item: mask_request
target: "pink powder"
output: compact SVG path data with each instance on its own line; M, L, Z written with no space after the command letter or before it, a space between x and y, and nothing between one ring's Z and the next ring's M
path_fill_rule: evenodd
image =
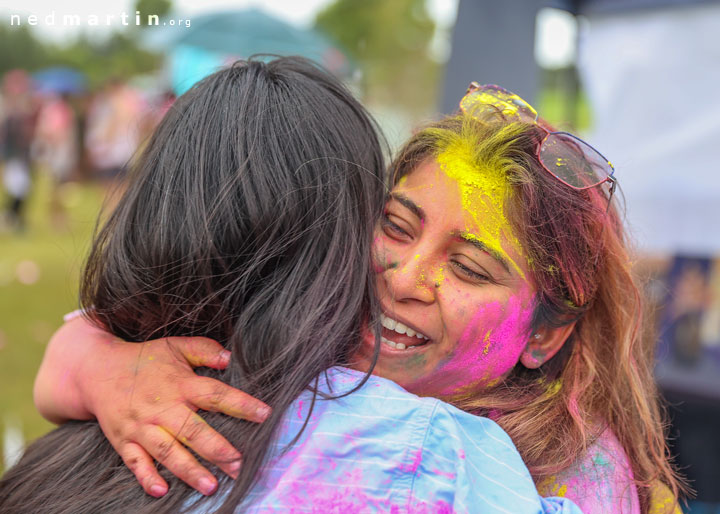
M460 339L454 353L443 366L443 372L451 372L453 376L461 377L462 382L446 385L440 393L446 395L456 394L466 387L474 385L481 381L488 381L501 377L515 365L526 345L529 334L529 325L532 314L532 307L523 308L520 298L512 296L505 305L499 302L494 302L483 305L476 311ZM499 324L492 327L487 326L495 320L501 320ZM489 341L484 341L489 332Z

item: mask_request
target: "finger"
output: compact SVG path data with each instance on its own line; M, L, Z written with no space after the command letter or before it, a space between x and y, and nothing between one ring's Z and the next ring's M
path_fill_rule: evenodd
M259 423L265 421L272 411L270 407L261 401L218 380L207 377L198 377L192 381L192 391L187 391L186 398L199 408L207 411L224 413L233 417Z
M169 337L164 340L172 350L177 352L193 367L208 367L216 369L225 369L230 361L231 353L217 342L211 339L203 337Z
M119 453L125 465L129 468L136 478L147 494L157 498L165 495L168 490L168 485L158 472L150 455L141 447L135 443L131 442L125 444L119 449Z
M216 465L233 479L237 478L241 463L241 454L221 435L210 426L200 415L186 407L182 407L184 412L173 411L167 413L168 425L160 423L162 427L179 441L193 450L204 459Z
M155 427L146 444L140 442L150 455L167 468L173 474L182 480L192 488L205 495L211 495L217 488L217 481L214 476L193 457L171 434L161 427Z

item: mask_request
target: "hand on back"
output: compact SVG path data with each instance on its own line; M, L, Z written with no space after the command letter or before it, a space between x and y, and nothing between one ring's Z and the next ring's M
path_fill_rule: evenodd
M163 465L172 473L203 494L212 494L217 487L217 479L188 451L187 447L234 478L242 462L240 453L197 414L198 410L212 411L255 422L262 422L270 413L269 406L218 380L196 375L192 368L204 366L223 370L229 363L230 353L215 341L205 338L170 337L141 343L125 342L95 328L87 320L73 320L60 329L49 346L36 385L36 404L51 421L74 416L85 411L96 417L107 438L148 494L155 496L163 496L169 488L156 469L154 459ZM70 408L49 406L38 385L53 367L63 367L75 375L67 393L53 393L52 403L81 403ZM68 348L62 348L63 341L55 339L69 339L68 345L83 346L84 352L67 352ZM79 359L71 366L57 361ZM75 341L73 333L83 340Z

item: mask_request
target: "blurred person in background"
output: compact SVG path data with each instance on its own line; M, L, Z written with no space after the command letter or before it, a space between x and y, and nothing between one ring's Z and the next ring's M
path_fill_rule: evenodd
M51 222L58 228L63 228L66 221L60 193L62 184L68 181L75 172L79 160L78 149L77 122L75 113L66 95L53 94L48 96L42 101L38 116L33 144L33 156L50 175L52 186L50 205Z
M2 158L3 174L3 184L9 200L5 212L5 224L11 229L22 232L25 228L25 204L31 188L31 146L34 128L35 112L32 95L30 78L24 70L11 70L3 77L3 116L0 122L0 154Z
M88 154L95 178L113 185L123 179L126 167L140 144L142 128L142 117L145 112L145 107L142 96L120 79L114 78L109 81L95 96L91 102L86 118L85 147Z

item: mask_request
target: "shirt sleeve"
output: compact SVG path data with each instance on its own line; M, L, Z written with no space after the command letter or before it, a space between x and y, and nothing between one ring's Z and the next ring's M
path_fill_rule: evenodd
M492 513L515 514L581 514L580 510L569 500L562 498L541 498L525 465L508 435L494 421L468 414L445 404L438 403L430 421L423 445L415 459L413 484L407 511L415 513Z

